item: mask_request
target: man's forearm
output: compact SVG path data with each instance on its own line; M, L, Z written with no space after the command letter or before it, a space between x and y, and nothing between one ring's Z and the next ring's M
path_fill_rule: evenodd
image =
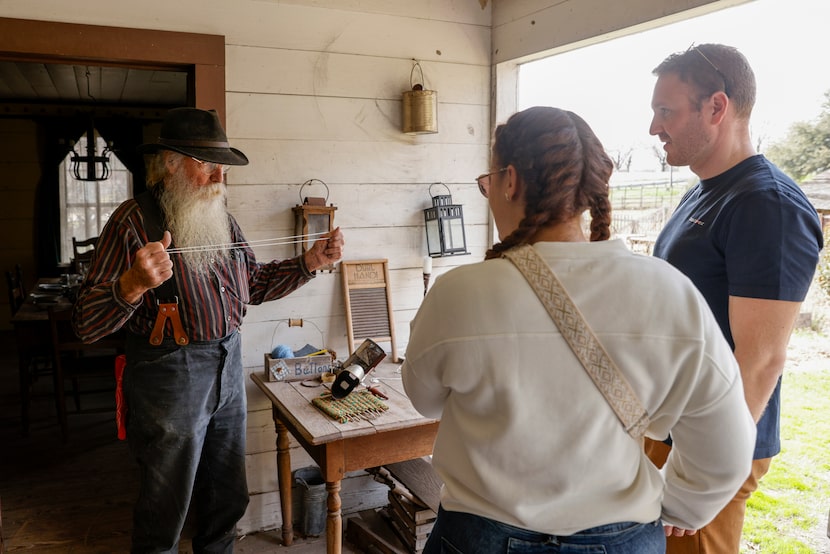
M736 297L730 297L729 307L730 313L730 326L734 343L734 354L740 367L747 404L753 417L757 421L761 418L785 365L789 340L795 321L800 309L800 302L794 302Z
M140 301L143 295L148 289L139 282L132 274L132 270L128 270L117 280L117 292L127 303L134 305Z
M753 419L758 422L762 416L779 379L783 372L785 357L759 361L759 360L742 359L736 350L736 355L741 371L746 401Z

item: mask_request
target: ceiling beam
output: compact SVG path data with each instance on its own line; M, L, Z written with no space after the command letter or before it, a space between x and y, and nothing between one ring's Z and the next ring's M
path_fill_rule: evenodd
M146 107L134 106L93 106L88 104L76 105L60 103L3 102L0 106L0 117L18 117L27 118L50 117L72 117L80 115L90 115L96 118L115 117L123 117L149 120L153 119L162 120L166 111L176 106L163 106L155 105Z
M102 66L111 65L143 69L152 68L167 69L176 68L189 72L188 104L200 108L217 110L221 121L225 124L225 36L193 33L87 25L7 18L0 18L0 59L38 61L45 63L77 63Z

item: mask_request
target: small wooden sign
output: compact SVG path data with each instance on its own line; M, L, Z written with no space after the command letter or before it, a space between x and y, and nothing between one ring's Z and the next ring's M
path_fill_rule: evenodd
M331 372L333 360L331 355L327 354L306 357L292 358L272 358L270 353L264 353L265 371L265 380L269 382L280 381L288 381L305 380L320 376L324 373Z

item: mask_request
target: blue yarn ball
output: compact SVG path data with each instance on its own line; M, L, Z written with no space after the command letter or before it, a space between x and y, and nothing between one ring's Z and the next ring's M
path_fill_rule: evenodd
M273 350L271 354L271 358L293 358L294 356L293 350L289 346L282 344L278 344Z

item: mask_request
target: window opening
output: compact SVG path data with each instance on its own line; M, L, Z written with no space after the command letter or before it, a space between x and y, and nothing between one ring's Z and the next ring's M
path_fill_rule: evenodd
M80 240L99 235L115 208L123 202L133 196L133 185L132 174L117 157L116 153L111 151L109 155L110 172L108 179L100 181L80 181L75 179L72 172L71 153L67 153L60 166L60 261L65 263L70 261L73 255L72 238ZM86 152L87 144L87 134L85 133L76 140L75 151ZM96 151L101 152L106 146L106 142L95 129Z

